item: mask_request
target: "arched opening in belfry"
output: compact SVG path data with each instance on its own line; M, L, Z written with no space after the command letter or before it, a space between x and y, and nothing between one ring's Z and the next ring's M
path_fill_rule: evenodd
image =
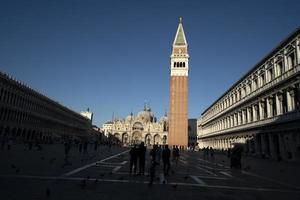
M185 67L185 62L183 62L183 67Z
M180 67L182 67L182 62L180 62Z

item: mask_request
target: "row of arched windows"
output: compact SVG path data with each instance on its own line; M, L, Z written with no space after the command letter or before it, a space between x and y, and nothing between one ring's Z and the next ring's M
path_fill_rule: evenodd
M299 90L299 86L293 85L286 89L282 89L283 92L278 92L272 94L268 97L259 102L257 102L241 109L236 112L232 113L220 120L211 124L211 131L218 131L249 123L260 120L263 120L267 118L271 118L275 116L282 115L288 112L292 112L295 110L299 110L300 106Z
M0 137L5 138L10 138L12 137L16 139L17 138L21 138L29 140L37 140L37 138L40 142L43 141L47 143L48 142L51 140L51 135L53 135L49 132L43 132L39 130L31 129L19 128L7 126L7 127L0 126Z
M74 121L84 126L86 124L86 120L82 117L69 112L64 108L57 107L54 103L45 101L41 98L27 91L23 91L23 89L19 89L15 87L5 86L4 84L5 82L0 83L0 102L1 102L7 105L14 107L22 108L30 112L35 112L41 114L42 114L53 117L56 119L63 121L67 123L74 123Z
M174 67L185 67L185 62L174 62Z
M217 114L221 112L230 106L238 102L242 99L249 95L254 91L265 86L265 84L270 82L297 66L296 51L294 50L287 55L286 56L286 61L285 63L282 57L280 61L280 59L270 67L266 70L265 65L262 69L260 74L252 74L248 77L256 77L255 79L249 78L250 82L246 84L245 85L243 81L240 85L241 89L240 89L236 92L232 91L233 95L228 95L228 97L213 108L209 111L208 112L207 116L205 116L205 120L216 115Z
M34 126L33 129L48 129L60 133L82 134L87 130L89 124L87 119L76 113L60 105L51 100L46 97L41 96L37 93L33 91L29 88L23 86L11 79L8 79L0 73L0 121L4 122L8 125L11 124L15 124L19 129L25 125Z

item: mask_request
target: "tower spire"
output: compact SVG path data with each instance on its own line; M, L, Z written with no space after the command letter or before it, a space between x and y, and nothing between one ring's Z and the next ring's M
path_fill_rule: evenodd
M187 43L183 27L182 22L182 17L180 17L179 20L179 22L177 30L173 44L173 46L187 46Z

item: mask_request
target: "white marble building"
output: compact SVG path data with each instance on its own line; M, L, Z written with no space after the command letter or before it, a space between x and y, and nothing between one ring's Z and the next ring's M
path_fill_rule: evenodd
M155 144L159 144L161 145L166 144L167 140L168 126L168 119L166 115L162 117L157 121L156 117L154 115L149 106L145 106L143 111L138 112L137 115L133 115L132 113L125 118L119 119L115 119L111 121L107 122L102 125L102 130L106 136L112 135L124 144L126 145L131 144L138 144L143 141L147 146Z
M204 111L198 121L198 139L200 147L204 147L209 146L218 149L229 149L233 143L243 143L247 153L252 154L261 155L277 159L292 160L299 160L300 156L300 56L300 28L298 28L261 60L209 107Z

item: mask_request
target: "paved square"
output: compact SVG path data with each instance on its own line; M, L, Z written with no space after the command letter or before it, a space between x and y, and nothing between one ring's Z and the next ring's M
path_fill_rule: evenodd
M144 176L129 176L129 156L128 149L114 147L111 149L107 147L103 147L96 152L91 151L86 155L78 154L75 149L71 152L70 161L72 164L63 167L63 154L61 154L62 146L47 146L42 152L36 151L30 152L22 151L22 156L24 160L17 163L18 156L12 154L15 151L21 151L20 146L16 146L15 150L9 151L1 151L1 155L11 156L10 161L14 163L5 162L1 161L0 192L3 194L1 199L117 199L121 198L130 199L180 199L184 198L195 199L299 199L300 193L299 186L257 174L250 171L230 169L227 165L228 161L218 159L218 154L214 160L203 160L201 152L182 152L178 164L172 163L170 174L165 177L162 172L162 163L157 167L154 185L148 186L149 176L148 170L149 164L148 150L146 160L146 172ZM56 161L51 164L53 155L56 155ZM15 169L22 165L22 169L17 173ZM36 157L26 161L26 158L34 156ZM50 191L47 198L47 189ZM40 158L42 154L45 158ZM32 166L31 162L35 162Z

